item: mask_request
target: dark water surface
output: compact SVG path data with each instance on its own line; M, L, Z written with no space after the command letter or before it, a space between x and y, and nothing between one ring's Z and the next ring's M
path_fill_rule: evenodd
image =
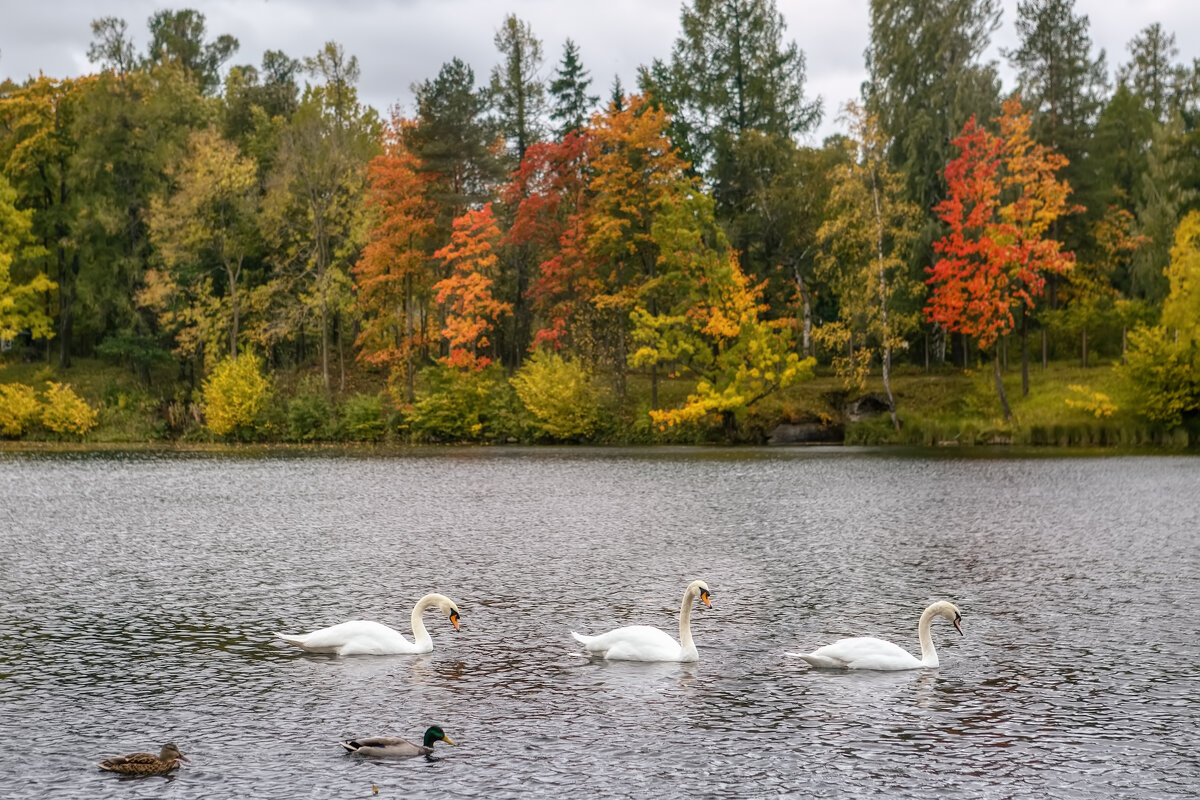
M0 455L0 796L15 798L371 797L373 783L382 797L757 797L777 795L950 798L1196 797L1200 792L1200 459L1181 457L920 457L856 450L567 450L463 449L377 457L346 455ZM428 655L344 658L308 655L273 640L273 630L302 631L355 618L377 619L406 633L412 603L430 590L451 595L463 612L461 633L433 610L424 617L436 648ZM916 620L926 603L943 597L963 610L965 639L941 619L933 624L941 669L895 673L818 673L789 655L851 634L880 635L917 653ZM580 658L569 634L645 622L675 633L682 588L695 577L709 582L715 607L694 612L697 665L606 663ZM415 737L435 722L459 743L440 761L369 762L342 753L339 738L383 734ZM172 777L126 780L97 771L92 761L169 741L193 759Z

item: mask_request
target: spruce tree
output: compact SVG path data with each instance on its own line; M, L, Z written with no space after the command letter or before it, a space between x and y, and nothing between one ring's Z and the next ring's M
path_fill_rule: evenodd
M1091 241L1091 228L1104 213L1103 188L1097 182L1094 168L1089 159L1092 135L1107 89L1107 69L1103 50L1093 58L1088 16L1074 14L1074 0L1026 0L1018 4L1017 32L1020 38L1019 47L1004 53L1017 72L1018 84L1023 104L1034 112L1034 134L1038 142L1047 145L1068 158L1068 163L1061 173L1072 189L1074 202L1083 207L1080 212L1056 220L1050 233L1072 252L1083 250ZM1051 274L1050 279L1052 305L1056 303L1057 275Z
M469 206L483 203L491 198L494 184L500 176L500 169L490 149L493 132L484 115L487 105L485 94L476 90L473 70L460 59L455 58L443 65L436 77L413 87L417 109L417 123L406 135L406 144L423 166L423 171L436 176L430 195L438 207L437 224L446 240L449 236L451 222Z
M1179 96L1187 81L1187 70L1172 61L1179 53L1174 34L1165 32L1160 23L1153 23L1142 30L1127 44L1131 59L1118 69L1118 80L1127 85L1131 91L1142 99L1146 107L1160 123L1167 121L1172 111L1179 109Z
M864 88L867 110L878 116L882 130L893 142L889 149L893 166L907 175L910 199L928 211L945 197L944 166L953 158L951 142L972 115L984 120L999 114L999 84L994 63L984 64L979 61L1000 21L998 0L965 0L949 3L938 0L871 0L871 36L867 51L868 81Z
M625 91L621 80L619 74L614 74L613 82L610 87L609 105L611 111L618 112L623 111L625 106Z
M821 102L804 97L805 57L794 41L784 41L786 25L773 0L694 0L681 11L681 34L674 44L670 66L657 61L643 72L643 82L652 86L653 99L679 119L672 136L687 158L702 171L720 168L716 163L731 158L734 142L748 129L789 139L814 128L821 116Z
M591 112L599 101L599 96L587 94L591 79L588 71L580 63L578 46L568 37L564 46L563 58L554 80L550 83L549 90L552 100L551 118L558 123L554 133L560 139L572 132L581 129L587 122Z
M511 150L519 164L530 144L541 138L545 100L545 87L538 73L542 60L542 46L529 25L510 13L495 35L494 42L503 57L503 62L492 69L490 87L491 100L498 119L500 132L509 141Z

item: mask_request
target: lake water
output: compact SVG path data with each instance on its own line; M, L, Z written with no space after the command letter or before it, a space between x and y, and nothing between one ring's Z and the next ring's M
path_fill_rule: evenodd
M1185 457L1062 457L948 453L922 456L848 449L668 450L485 449L420 450L401 454L0 454L0 795L9 798L254 798L379 797L760 797L772 795L951 798L1196 797L1200 792L1200 459ZM414 600L432 590L452 596L462 611L461 632L434 610L424 617L436 649L426 656L346 657L307 655L271 637L357 618L377 619L406 633ZM915 624L925 604L944 597L961 608L965 638L942 619L932 626L942 668L898 673L821 672L788 655L850 635L879 635L919 654ZM645 622L675 633L682 589L695 577L708 581L714 606L693 613L698 664L609 663L584 659L569 634ZM435 723L457 742L440 760L370 761L343 753L339 738L376 735L418 736ZM127 780L96 770L92 761L170 741L192 759L171 777Z

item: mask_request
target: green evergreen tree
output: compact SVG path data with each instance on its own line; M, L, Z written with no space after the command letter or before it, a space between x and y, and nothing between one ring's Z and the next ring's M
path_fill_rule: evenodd
M812 129L820 119L821 103L804 97L805 58L795 42L784 41L786 25L773 0L695 0L681 11L681 33L675 42L669 66L657 61L642 72L644 91L676 118L672 139L692 164L703 171L720 172L720 163L730 159L738 138L748 129L788 139ZM719 208L723 205L722 185L715 188Z
M495 184L503 172L490 148L494 133L484 116L487 105L485 94L475 89L473 70L459 59L455 58L443 65L437 76L414 87L418 123L407 132L405 144L423 166L423 171L435 179L429 195L438 208L436 223L441 235L439 246L449 239L452 221L470 206L479 205L491 199Z
M1133 212L1134 195L1142 173L1145 169L1145 157L1153 132L1154 118L1138 96L1123 83L1118 83L1117 88L1101 109L1094 132L1092 158L1097 184L1103 191L1103 206L1115 205Z
M1085 217L1068 218L1055 233L1072 251L1080 249L1091 223L1102 215L1105 206L1094 199L1095 181L1087 163L1092 133L1107 93L1107 70L1103 51L1093 58L1088 16L1074 14L1074 0L1028 0L1018 4L1017 31L1021 41L1019 47L1005 53L1017 73L1019 89L1024 106L1034 112L1034 134L1038 141L1050 146L1067 157L1070 162L1060 174L1073 187L1074 199L1093 213Z
M1152 142L1146 152L1145 166L1135 191L1135 209L1138 233L1147 237L1149 243L1135 251L1131 266L1131 295L1144 298L1157 305L1166 298L1169 287L1165 273L1176 228L1180 220L1200 193L1188 183L1188 154L1183 148L1184 135L1182 118L1176 113L1168 122L1154 125Z
M979 61L1000 21L998 0L871 0L871 30L867 56L868 80L864 88L867 112L878 117L881 128L892 143L889 149L892 166L907 176L909 198L933 218L931 208L945 198L944 166L952 159L952 141L972 114L981 119L991 118L999 112L999 85L994 63L983 64Z
M1156 22L1143 29L1127 44L1131 60L1120 66L1117 73L1118 80L1127 85L1133 93L1141 98L1145 106L1157 121L1165 122L1174 111L1180 110L1187 92L1188 70L1173 61L1178 54L1175 35L1164 30L1161 24Z
M780 179L811 187L823 183L813 175L797 173L799 154L794 140L820 121L821 103L805 97L805 57L794 41L785 40L786 25L773 0L695 0L681 9L681 33L675 42L669 64L658 60L639 72L640 86L651 100L672 115L671 138L691 164L692 171L703 175L712 189L718 222L729 232L734 249L741 253L741 268L757 282L770 281L767 293L772 318L792 316L799 300L806 305L805 270L792 255L758 240L756 215L769 214L778 224L792 214L777 205L766 211L758 205L766 198L781 200ZM802 249L814 243L815 224L797 244Z
M549 85L549 92L552 99L551 119L557 122L555 133L560 139L572 132L577 131L586 125L592 111L600 100L599 96L587 94L591 81L588 70L584 69L579 57L579 50L574 41L568 38L564 46L563 57L555 78Z
M543 59L541 42L535 37L529 24L510 14L494 37L494 44L503 56L503 62L494 68L491 75L490 92L493 106L498 116L500 133L505 136L517 163L523 160L527 147L541 138L545 105L545 86L538 72Z
M619 74L614 74L614 79L610 86L609 99L609 105L612 111L619 112L624 110L626 99L625 91L621 80Z

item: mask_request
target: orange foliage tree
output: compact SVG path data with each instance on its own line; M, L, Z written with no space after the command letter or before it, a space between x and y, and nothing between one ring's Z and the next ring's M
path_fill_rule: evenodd
M970 118L953 144L961 154L945 167L949 196L933 209L951 230L933 246L940 258L927 270L933 291L924 311L928 320L976 338L980 350L994 349L994 375L1006 422L1012 417L1001 379L998 340L1015 329L1014 308L1025 317L1044 288L1046 273L1066 273L1074 263L1073 253L1061 251L1061 243L1044 236L1056 218L1075 209L1067 206L1070 185L1055 176L1068 160L1030 138L1030 113L1022 111L1017 97L1004 102L1001 116L994 119L999 131L996 135Z
M499 318L512 312L512 304L497 300L492 294L493 278L497 263L496 251L501 242L501 234L489 203L478 210L469 210L454 220L450 243L434 253L434 257L443 261L449 272L448 277L435 284L436 302L445 306L445 320L442 334L449 346L449 354L441 359L444 364L467 372L483 370L493 359L480 353L491 346L488 336Z
M421 172L419 160L404 146L405 132L413 123L396 116L385 133L384 152L369 162L365 203L370 217L368 240L353 270L356 291L355 306L362 320L356 345L360 348L358 358L366 363L389 366L391 380L404 379L406 401L413 402L416 358L430 346L429 319L433 293L427 246L434 229L434 208L427 195L429 179Z
M651 315L658 315L662 282L657 281L660 249L654 235L654 226L661 214L694 188L695 180L686 175L687 162L680 156L667 135L668 114L649 105L643 98L634 96L620 110L613 104L607 113L594 116L590 130L593 144L589 164L593 173L589 183L590 205L584 239L588 254L598 262L603 287L591 300L598 311L613 311L620 330L615 361L621 372L628 361L628 344L634 310L641 307ZM657 363L650 363L651 407L658 408L658 384Z
M586 130L569 136L559 143L531 147L506 196L506 202L518 204L510 239L517 243L539 242L542 254L537 277L531 288L532 303L542 316L543 327L534 335L534 344L570 345L589 361L607 363L617 373L619 393L624 394L624 371L630 363L630 338L633 329L632 312L640 306L657 313L659 247L652 230L663 209L694 189L695 181L684 173L687 166L667 136L668 115L636 96L623 105L595 115ZM652 406L657 407L657 364L650 364Z

